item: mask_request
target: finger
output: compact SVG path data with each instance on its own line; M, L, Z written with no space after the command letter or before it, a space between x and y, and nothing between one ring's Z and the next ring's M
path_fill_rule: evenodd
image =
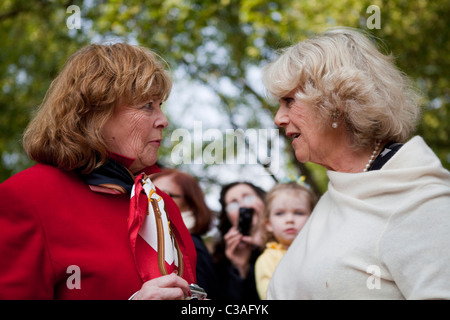
M189 283L184 279L179 276L174 272L172 274L160 277L160 287L167 287L165 288L172 287L179 288L186 294L184 295L189 295L190 290L189 285Z
M135 299L146 300L183 300L185 295L181 288L162 288L154 286L149 286L151 287L146 287L141 290Z
M173 274L162 276L148 281L144 283L140 291L136 295L136 299L155 299L159 300L174 299L182 299L186 296L190 295L189 285L187 281L173 273Z
M179 288L173 287L175 288L166 288L160 289L159 293L161 301L162 300L184 300L184 299L186 295L184 291L180 288Z
M242 239L243 235L239 233L233 236L228 238L225 242L227 247L230 246L234 246L238 244Z
M250 236L243 236L241 240L241 241L249 244L253 244L253 238Z
M239 234L240 234L236 227L232 227L224 236L224 238L225 240L229 238L231 238Z

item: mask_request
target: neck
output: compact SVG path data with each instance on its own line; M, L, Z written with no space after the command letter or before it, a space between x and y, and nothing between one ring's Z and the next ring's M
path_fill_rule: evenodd
M329 170L338 172L353 173L357 173L361 172L366 171L376 157L381 148L379 142L375 142L373 146L369 148L361 150L354 150L348 147L338 149L338 152L334 154L329 158L328 165L322 165Z

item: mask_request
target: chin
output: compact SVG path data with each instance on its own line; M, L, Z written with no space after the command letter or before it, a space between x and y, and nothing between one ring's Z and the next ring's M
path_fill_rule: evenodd
M309 161L307 157L304 155L296 152L295 155L295 156L298 162L299 161L301 163L305 163Z

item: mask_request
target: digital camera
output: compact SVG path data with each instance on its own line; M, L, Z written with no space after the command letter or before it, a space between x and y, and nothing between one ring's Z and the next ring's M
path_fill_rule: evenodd
M240 208L239 209L239 216L238 229L241 234L246 235L244 236L250 235L251 230L254 211L254 209L252 208L248 208L242 207Z

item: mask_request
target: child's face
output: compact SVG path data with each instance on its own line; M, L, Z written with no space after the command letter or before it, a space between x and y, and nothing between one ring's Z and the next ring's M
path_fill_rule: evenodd
M269 232L272 232L277 241L285 247L288 247L293 241L306 222L311 213L308 198L306 194L288 190L290 191L279 192L274 198L271 203L271 207L269 215L269 219L266 223L266 227Z

